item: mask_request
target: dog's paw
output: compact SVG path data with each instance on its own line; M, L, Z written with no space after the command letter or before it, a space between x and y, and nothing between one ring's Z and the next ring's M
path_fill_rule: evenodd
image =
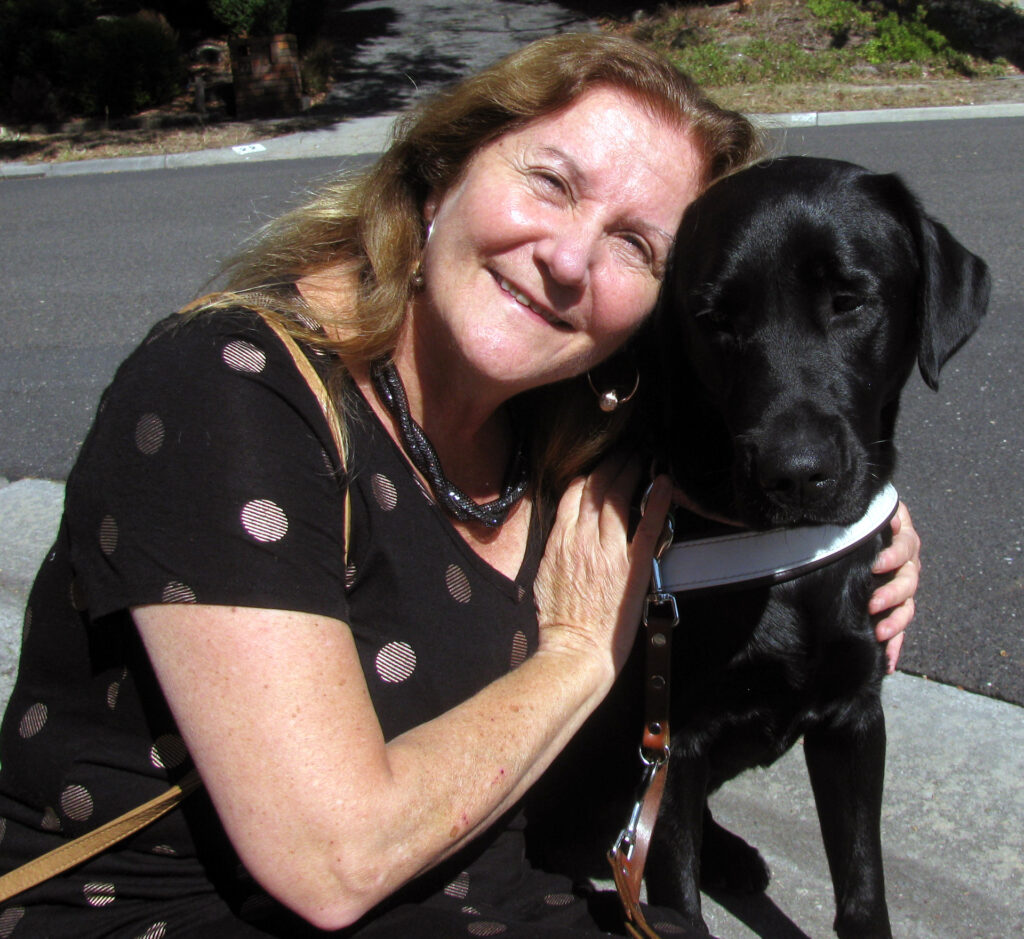
M770 869L759 851L742 839L712 821L710 826L705 826L701 855L701 887L711 890L720 890L732 893L751 894L766 891L770 881Z

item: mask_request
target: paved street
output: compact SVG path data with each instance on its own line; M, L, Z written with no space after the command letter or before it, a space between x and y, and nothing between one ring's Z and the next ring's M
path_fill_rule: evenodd
M920 595L920 614L901 665L908 670L1016 702L1024 702L1024 578L1021 548L1024 535L1024 488L1019 480L1024 459L1024 391L1018 376L1024 356L1024 288L1019 279L1024 243L1017 212L1024 199L1024 177L1016 156L1024 150L1024 118L789 129L779 138L789 152L827 154L901 172L919 193L926 207L993 266L994 294L988 322L946 369L937 395L915 377L908 390L901 428L902 463L897 480L926 541L926 579ZM364 157L301 159L159 171L9 181L0 185L0 211L5 219L0 274L7 293L0 320L5 339L0 358L0 475L64 478L87 428L98 396L119 361L155 320L190 299L246 235L339 165L371 158Z

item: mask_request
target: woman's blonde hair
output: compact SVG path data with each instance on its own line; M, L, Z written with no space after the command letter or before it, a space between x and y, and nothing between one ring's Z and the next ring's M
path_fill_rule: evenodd
M309 341L300 324L310 317L335 326L339 340L315 340L336 350L343 358L366 362L392 353L413 291L412 277L424 245L423 204L431 193L443 193L464 171L471 157L483 146L510 131L566 107L592 88L603 86L626 90L655 115L686 129L704 164L704 186L752 161L760 152L760 137L745 117L711 103L691 79L648 48L628 39L588 33L558 35L537 41L431 98L396 121L391 144L369 172L332 179L307 203L269 224L228 267L227 291L215 305L237 302L240 294L273 294L273 304L259 303L264 312L298 313L296 332ZM584 378L537 389L511 403L518 423L527 432L536 485L552 496L604 451L618 434L629 408L621 408L611 417L600 412ZM352 303L340 311L310 310L289 286L302 277L328 269L338 272L353 284Z

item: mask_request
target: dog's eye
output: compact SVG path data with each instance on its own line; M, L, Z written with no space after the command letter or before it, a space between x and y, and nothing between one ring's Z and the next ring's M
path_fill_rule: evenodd
M698 310L694 317L705 329L709 329L721 334L728 334L732 332L733 325L727 316L719 310L713 307L705 306Z
M863 305L863 301L859 296L852 294L838 294L833 296L832 303L834 312L838 314L844 314L853 312Z

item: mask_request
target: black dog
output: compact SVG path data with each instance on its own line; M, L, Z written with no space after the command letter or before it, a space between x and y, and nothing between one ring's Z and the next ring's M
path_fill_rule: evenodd
M893 437L900 395L915 362L933 390L944 362L972 335L985 312L990 284L986 266L924 212L899 179L828 159L777 158L714 184L684 215L658 311L642 346L645 385L657 389L641 409L657 428L650 442L684 491L704 512L757 528L856 521L892 474L895 460ZM699 885L746 891L764 890L770 874L757 851L713 822L706 796L742 770L776 761L801 735L836 894L835 929L841 937L890 937L879 834L885 743L880 687L886 664L866 605L877 580L869 570L886 537L880 534L833 564L785 583L724 594L682 597L673 650L672 749L667 789L646 870L650 902L679 909L703 935ZM572 785L567 801L542 788L534 810L555 835L536 851L562 869L584 832L595 834L607 850L610 832L624 823L637 773L639 679L628 672L545 785ZM694 515L676 523L703 532L708 522Z

